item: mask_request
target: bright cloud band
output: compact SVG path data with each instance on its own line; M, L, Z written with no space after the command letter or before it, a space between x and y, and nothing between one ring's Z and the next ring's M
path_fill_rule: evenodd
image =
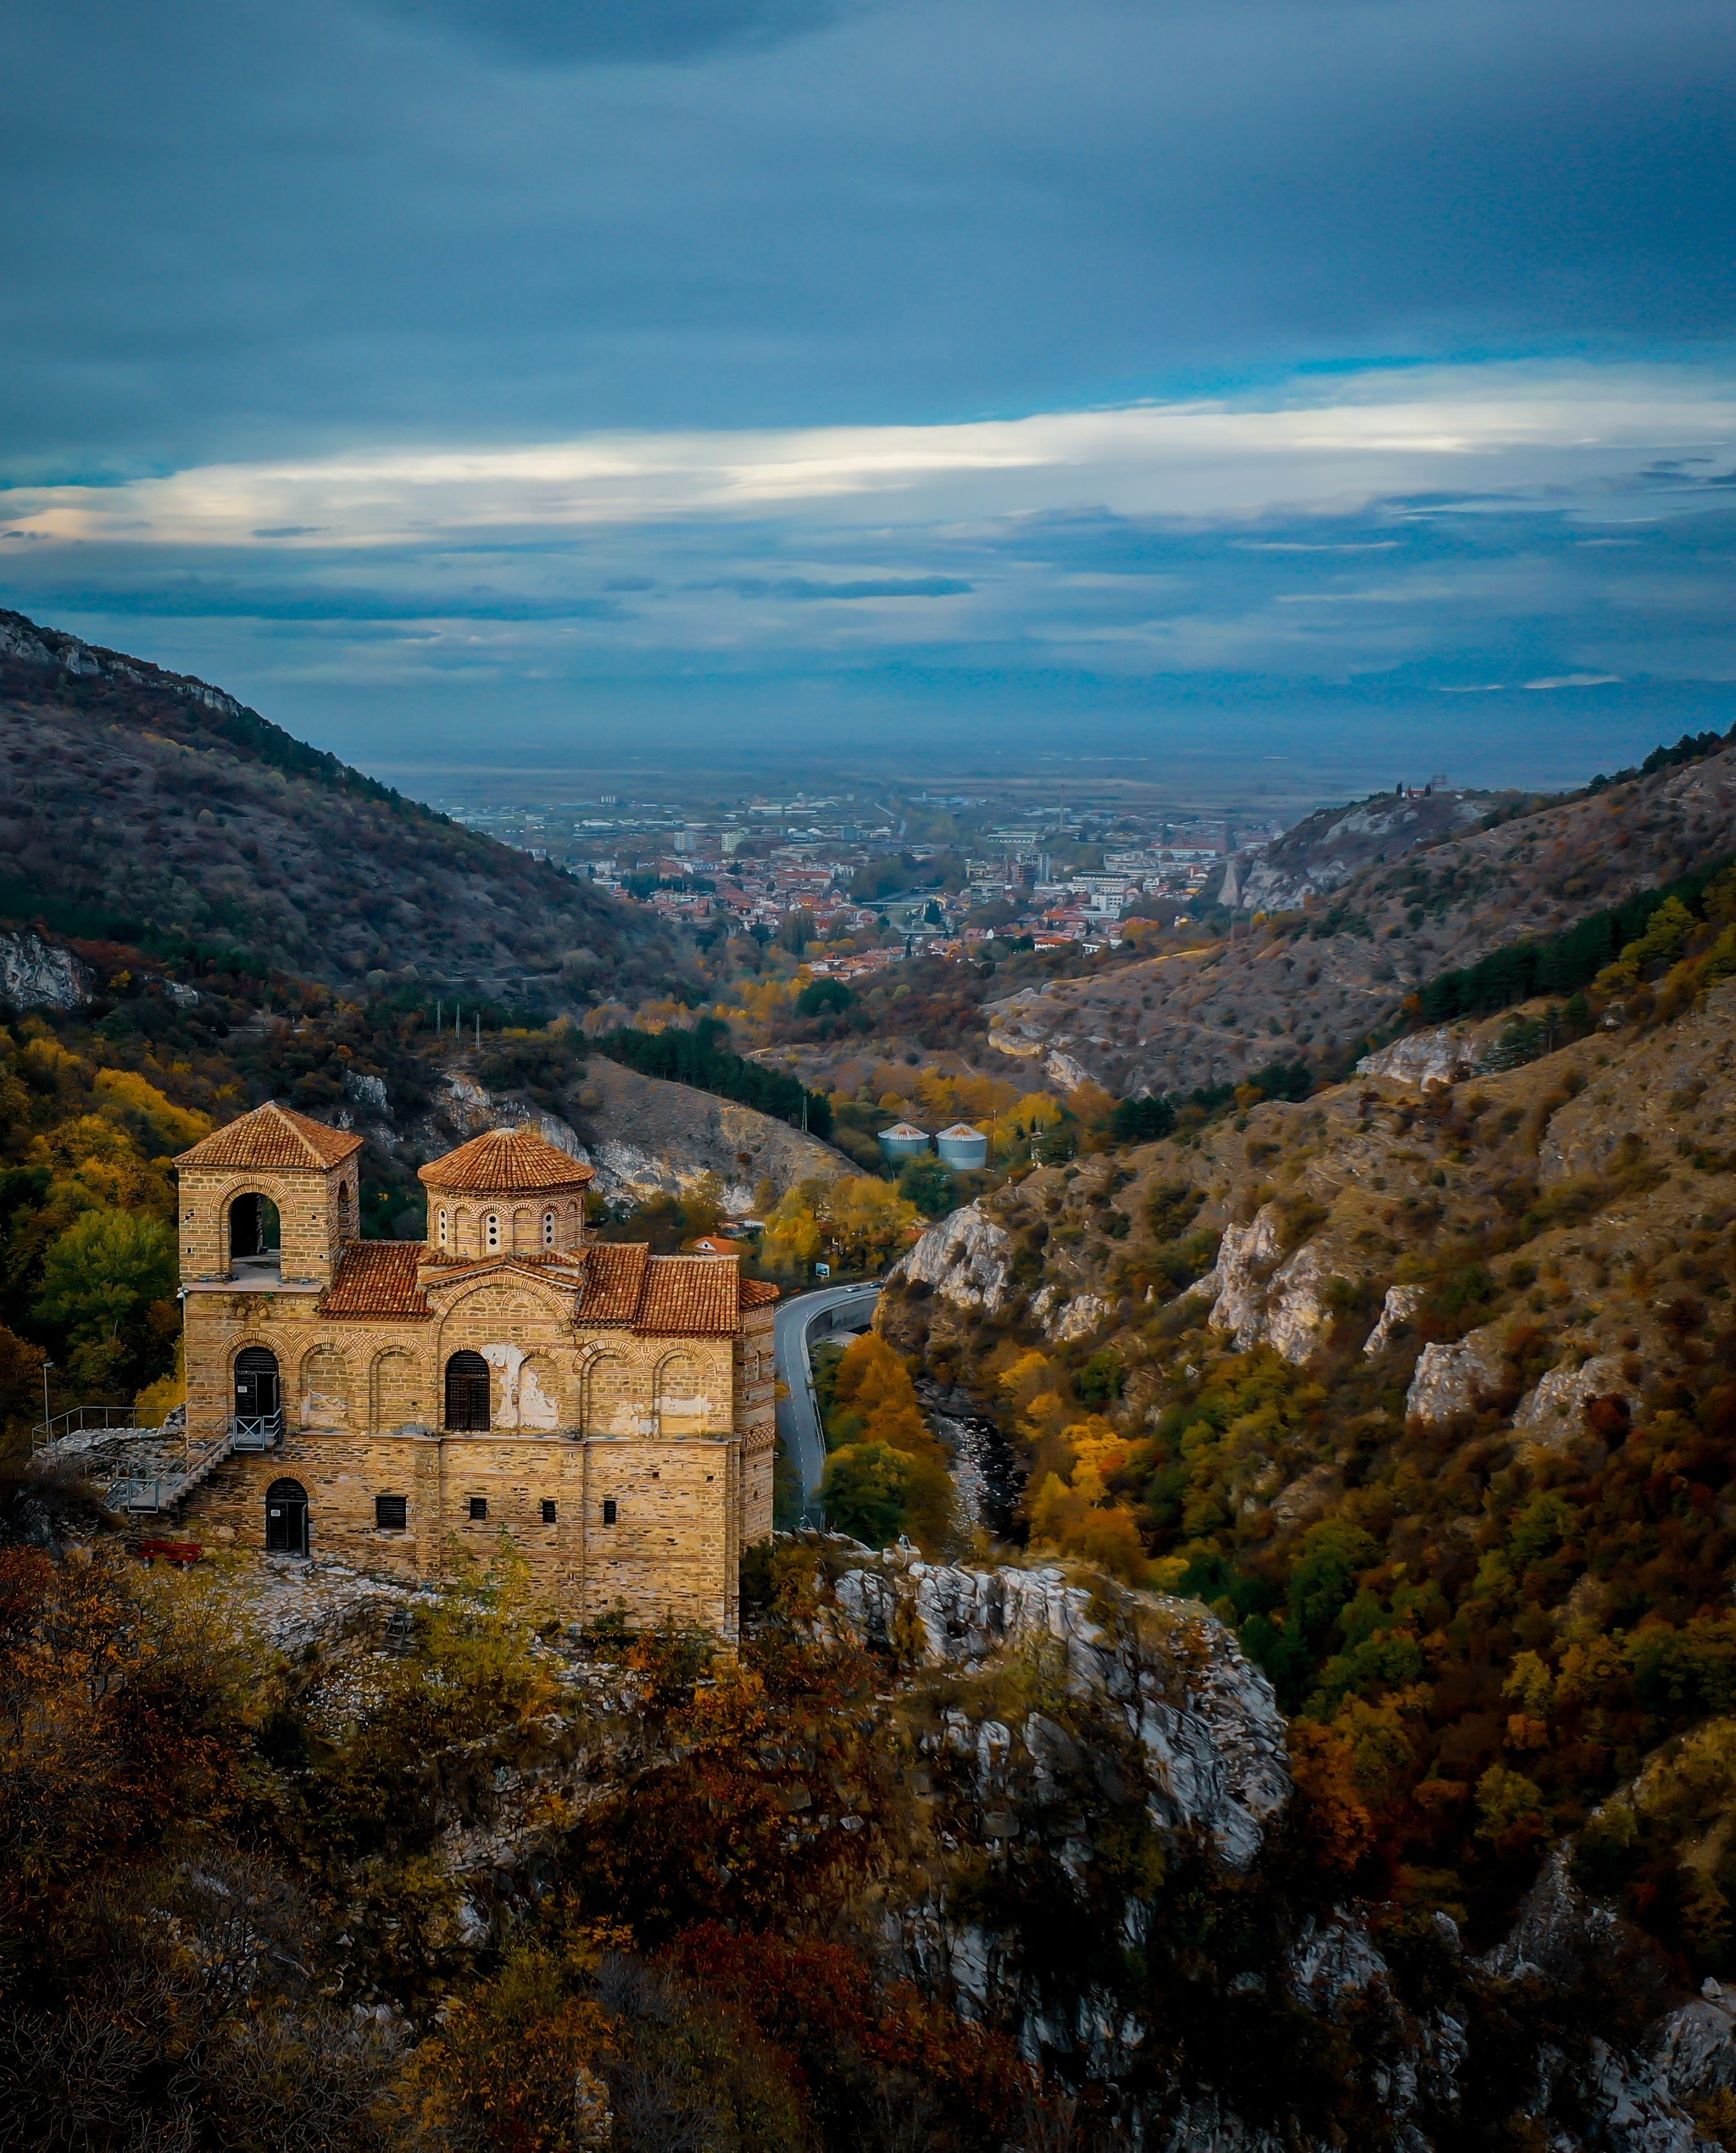
M829 520L915 520L1098 507L1130 515L1221 516L1417 491L1577 486L1658 457L1715 467L1736 449L1736 385L1694 368L1483 367L1367 372L1270 398L1159 403L950 425L592 437L510 448L419 449L299 461L210 466L124 482L16 488L4 497L7 537L181 546L373 546L426 543L463 531L533 530L670 519L825 513Z

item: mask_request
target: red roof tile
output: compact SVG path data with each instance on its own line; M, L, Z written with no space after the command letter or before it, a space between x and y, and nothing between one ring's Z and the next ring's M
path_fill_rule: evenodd
M327 1171L361 1149L362 1138L314 1121L274 1101L237 1118L181 1155L173 1162L180 1168Z
M580 1321L584 1324L632 1325L637 1314L643 1287L649 1252L644 1244L594 1243L586 1249L586 1287L580 1310Z
M738 1327L740 1272L737 1260L726 1258L683 1255L653 1258L634 1328L642 1333L731 1334Z
M320 1300L321 1314L340 1317L424 1317L430 1313L429 1305L418 1283L418 1269L427 1255L424 1244L404 1242L354 1242L343 1248L335 1279Z
M419 1178L431 1188L484 1194L538 1193L584 1188L593 1177L593 1169L569 1157L528 1127L490 1131L419 1170Z
M744 1307L761 1306L781 1299L781 1288L772 1282L743 1278L740 1282L739 1292L741 1305Z

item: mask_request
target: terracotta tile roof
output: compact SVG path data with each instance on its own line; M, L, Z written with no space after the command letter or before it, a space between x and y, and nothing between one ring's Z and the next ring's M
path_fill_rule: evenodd
M345 1245L333 1282L320 1299L320 1313L331 1317L424 1317L431 1311L418 1282L418 1271L427 1254L425 1244L404 1242L355 1242Z
M237 1118L175 1159L177 1167L326 1171L361 1149L362 1138L314 1121L274 1101Z
M637 1314L644 1283L649 1252L646 1245L595 1243L586 1249L586 1288L579 1313L582 1324L632 1325Z
M739 1319L739 1268L736 1260L725 1258L679 1255L652 1259L634 1329L644 1334L731 1334L737 1329Z
M739 1297L743 1308L760 1306L781 1299L781 1288L772 1282L743 1278L739 1287Z
M492 1130L419 1170L419 1178L431 1188L485 1194L537 1193L582 1188L593 1178L593 1169L563 1153L530 1127Z

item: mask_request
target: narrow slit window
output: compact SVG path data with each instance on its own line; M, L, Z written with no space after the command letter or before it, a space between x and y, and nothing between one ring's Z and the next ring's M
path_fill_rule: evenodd
M604 1499L602 1505L602 1521L604 1526L613 1526L617 1522L618 1507L615 1499Z
M468 1499L468 1516L472 1522L481 1522L487 1520L488 1514L487 1498L474 1496Z
M382 1531L402 1531L407 1528L408 1498L403 1495L381 1494L376 1497L376 1528Z
M438 1242L441 1248L445 1249L448 1243L448 1216L446 1209L442 1208L438 1211Z
M501 1244L501 1221L498 1215L492 1213L487 1216L485 1225L486 1248L490 1251L498 1251Z
M556 1219L554 1212L551 1210L544 1213L542 1224L542 1247L552 1249L555 1245L556 1228Z

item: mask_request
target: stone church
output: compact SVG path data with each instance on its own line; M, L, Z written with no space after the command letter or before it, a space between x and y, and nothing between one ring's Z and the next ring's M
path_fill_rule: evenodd
M590 1170L525 1128L494 1130L420 1170L430 1207L426 1244L359 1238L359 1138L271 1103L226 1126L179 1158L181 1276L185 1316L188 1444L230 1446L226 1460L192 1495L188 1516L268 1551L330 1554L367 1568L431 1580L467 1554L486 1566L504 1532L528 1559L541 1590L568 1617L591 1618L618 1608L643 1625L671 1616L736 1636L740 1551L771 1533L774 1434L773 1286L743 1278L733 1255L653 1255L646 1246L592 1241L584 1226Z

